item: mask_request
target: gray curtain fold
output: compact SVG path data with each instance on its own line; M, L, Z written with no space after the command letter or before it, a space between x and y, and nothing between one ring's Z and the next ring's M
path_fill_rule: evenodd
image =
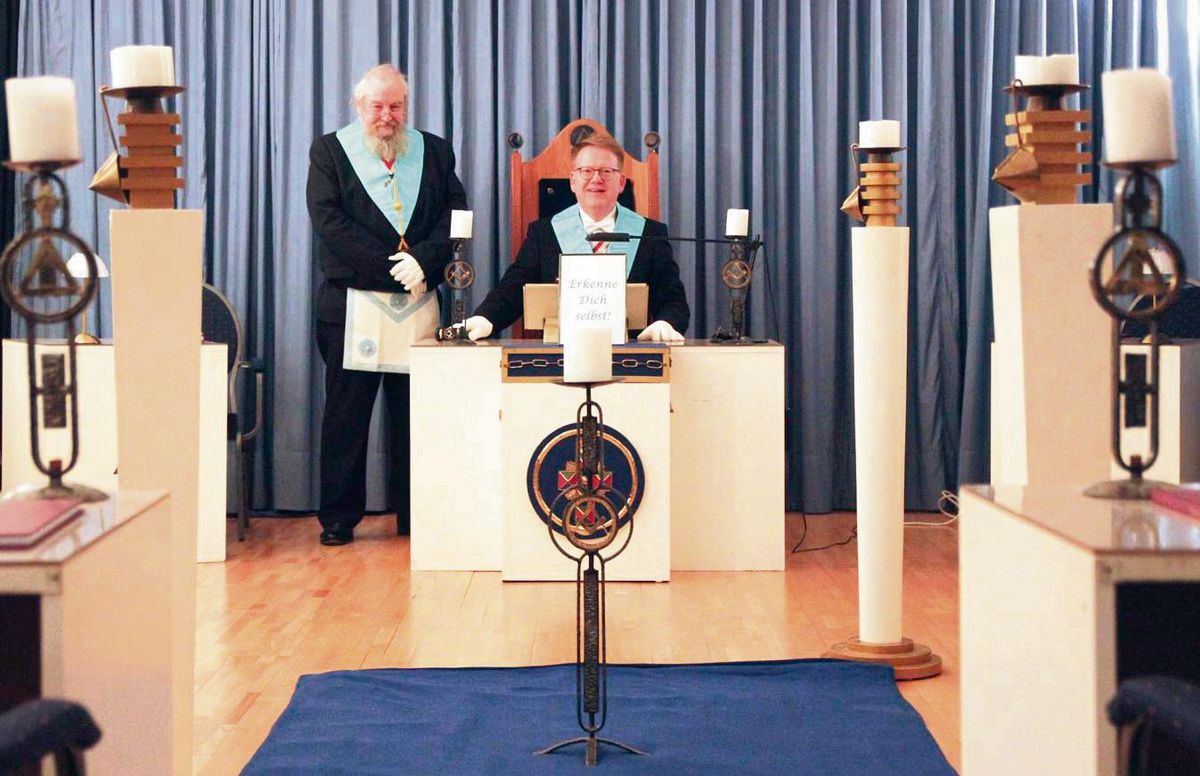
M987 210L1012 201L989 179L1004 154L1004 93L1017 53L1078 52L1082 79L1093 86L1079 101L1099 114L1099 73L1132 65L1160 66L1174 78L1180 164L1165 174L1167 227L1194 263L1200 256L1195 214L1200 203L1200 87L1194 42L1200 22L1195 0L822 0L576 0L406 1L165 0L133 4L96 0L88 14L66 0L21 0L20 74L70 74L79 88L85 161L66 176L73 195L74 228L105 254L109 203L85 192L89 177L111 146L94 91L108 74L108 49L133 42L176 46L188 182L180 204L206 211L206 277L230 296L247 330L247 355L266 360L270 373L267 432L258 464L255 507L311 511L318 501L317 461L323 370L313 342L311 296L318 279L304 197L310 142L354 119L350 91L363 70L391 60L410 74L413 125L450 139L476 220L469 252L477 267L476 302L510 262L507 133L521 132L527 160L574 117L597 118L638 158L647 130L660 132L663 219L680 236L719 236L727 207L748 207L765 244L752 290L751 330L787 343L787 506L815 513L854 506L854 434L849 222L837 208L854 183L848 150L861 119L895 118L903 122L904 214L911 241L906 502L911 509L932 508L943 488L988 478L991 300ZM679 244L676 253L693 308L692 336L710 335L728 312L719 273L723 252ZM368 508L383 508L386 457L377 427L370 445ZM1086 199L1110 197L1112 176L1102 171ZM98 305L101 335L112 334L107 286Z

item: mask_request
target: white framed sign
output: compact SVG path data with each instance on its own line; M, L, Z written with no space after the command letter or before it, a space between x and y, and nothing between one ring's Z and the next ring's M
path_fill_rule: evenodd
M626 343L626 256L622 254L588 254L560 254L559 279L559 341L566 344L579 329L606 326L612 331L612 344Z

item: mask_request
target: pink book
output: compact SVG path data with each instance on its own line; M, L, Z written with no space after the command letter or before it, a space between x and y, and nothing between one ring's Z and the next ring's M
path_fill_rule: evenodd
M21 499L0 500L0 549L27 549L34 546L50 535L82 514L79 499L47 499L43 500Z
M1166 507L1194 518L1200 518L1200 483L1190 483L1177 487L1156 489L1151 492L1151 500Z

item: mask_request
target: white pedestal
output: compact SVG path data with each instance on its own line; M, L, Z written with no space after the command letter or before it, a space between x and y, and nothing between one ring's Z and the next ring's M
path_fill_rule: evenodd
M411 347L410 424L413 454L411 464L411 567L415 570L470 570L499 571L502 566L500 366L501 346L488 342L475 346Z
M747 570L783 570L788 550L784 533L785 431L785 365L782 345L723 346L691 341L686 346L671 348L671 567L676 571Z
M226 428L227 398L226 345L210 343L201 346L201 360L199 481L205 484L199 492L196 559L200 562L224 562L226 555L226 481L227 451ZM79 408L79 457L75 467L67 476L67 481L89 485L111 493L119 487L114 349L111 343L76 347ZM25 341L6 339L3 343L3 489L7 491L46 479L36 468L31 455L28 407L28 386ZM46 457L68 454L69 430L43 430L39 442ZM67 346L39 343L38 352L66 352Z
M783 570L787 550L784 535L784 352L778 343L737 347L712 345L703 340L672 347L667 422L669 426L670 570ZM412 348L411 417L413 440L429 452L412 458L412 569L417 570L502 570L501 527L504 508L502 460L502 429L518 420L515 411L501 413L501 343L489 342L473 347L426 342ZM583 393L546 385L562 394L580 393L553 415L539 403L541 393L523 393L542 435L573 418ZM515 459L521 484L536 437ZM513 499L513 507L529 513L528 499ZM633 546L642 541L642 522L636 522ZM536 543L552 549L543 527ZM621 421L620 431L629 435L628 422ZM657 487L648 472L649 488Z
M995 340L992 350L991 478L994 483L1060 482L1091 483L1109 478L1109 379L1111 320L1091 297L1087 277L1098 250L1112 231L1112 205L1062 205L1014 205L990 210L991 251Z
M1144 474L1146 478L1172 483L1200 481L1200 340L1182 340L1160 347L1159 454L1155 464ZM1126 429L1122 410L1121 433L1123 449L1127 457L1131 452L1146 454L1149 450L1149 415L1146 426ZM1122 371L1125 367L1125 353L1146 355L1148 371L1149 345L1122 345ZM1128 473L1111 461L1111 477L1121 479L1128 478Z
M531 457L545 437L559 427L575 421L577 409L586 396L583 388L546 383L508 383L501 384L501 444L502 578L507 581L542 580L574 581L577 565L553 547L546 525L531 506L526 483ZM668 581L671 567L670 386L665 383L619 383L595 388L593 398L602 408L605 427L622 433L636 450L644 466L643 496L634 518L633 536L626 550L605 567L609 581ZM612 546L613 551L626 537L624 528Z
M2 637L40 646L40 665L0 665L0 677L12 687L38 687L30 697L64 697L86 705L103 733L99 743L85 754L89 772L100 774L180 774L183 753L190 758L191 718L173 718L172 695L193 692L193 674L173 662L171 612L188 604L175 597L171 584L171 557L165 550L170 540L170 501L164 493L121 492L108 501L87 507L87 513L30 550L0 552L0 609L19 605L24 597L36 597L40 620L28 632L4 633ZM179 740L175 733L186 722L188 737Z
M172 497L171 561L173 598L180 603L172 610L173 654L178 670L194 670L197 514L199 505L200 356L203 213L195 210L113 210L110 214L112 285L121 487L129 489L167 489ZM174 748L173 773L192 772L192 687L178 687L173 698L173 735L180 745Z
M1133 638L1123 629L1116 602L1121 585L1136 584L1173 603L1175 582L1200 582L1200 523L1149 502L1132 502L1087 498L1075 483L1056 486L969 486L962 488L959 546L963 773L981 776L1020 774L1117 774L1115 728L1108 722L1104 708L1115 692L1121 665L1123 653L1172 654L1197 643L1200 633L1166 635L1158 643L1140 627ZM1193 596L1191 612L1180 612L1180 622L1197 622Z
M862 227L852 229L852 282L854 326L856 493L858 523L859 640L874 644L893 644L901 641L901 594L902 590L907 359L908 255L909 228L905 227Z

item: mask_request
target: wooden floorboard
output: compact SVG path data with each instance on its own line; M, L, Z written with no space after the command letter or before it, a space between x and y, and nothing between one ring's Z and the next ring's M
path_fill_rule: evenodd
M573 589L564 583L502 583L497 572L409 572L408 539L395 536L391 517L370 517L359 527L354 544L339 548L320 547L315 518L257 519L248 542L238 544L230 531L228 561L199 565L194 759L197 774L236 774L254 753L289 700L299 675L340 669L443 666L518 666L570 662L575 658ZM857 633L857 543L843 545L788 556L785 572L673 572L671 583L611 583L608 590L609 661L663 663L808 658ZM944 660L945 673L933 679L900 683L900 692L920 713L952 765L959 768L959 721L957 531L952 527L912 527L905 531L904 635L931 646ZM804 548L845 540L854 526L852 513L809 517ZM801 515L790 514L786 523L789 549L803 533ZM930 520L929 515L909 515L912 520Z

